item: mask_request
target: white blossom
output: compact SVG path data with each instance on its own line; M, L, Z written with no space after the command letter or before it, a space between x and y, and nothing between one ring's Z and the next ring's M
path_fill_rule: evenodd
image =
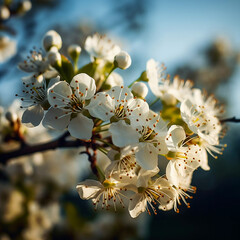
M169 152L167 156L168 159L175 164L179 174L183 176L190 174L194 171L200 166L205 170L209 170L210 169L208 165L208 159L203 148L196 144L189 144L190 139L186 138L186 135L184 130L182 126L172 125L168 131L168 134L166 138L166 142L169 150Z
M83 113L87 104L86 101L91 99L95 93L96 89L95 81L85 73L81 73L73 77L71 83L69 84L65 81L58 82L48 89L48 100L51 106L51 107L46 114L43 121L43 125L57 129L62 130L68 127L68 130L72 136L81 139L90 139L92 135L93 124L93 120L85 116Z
M191 183L192 177L192 173L185 176L184 177L180 175L179 174L175 164L173 164L175 163L170 161L166 169L166 176L168 181L171 185L171 190L174 191L174 195L173 202L171 202L165 206L160 206L160 209L165 210L169 210L173 208L178 214L179 210L177 206L178 204L181 205L180 199L181 200L188 206L186 207L190 207L190 204L185 200L193 198L186 192L194 193L196 192L196 188L190 185Z
M92 199L93 203L96 209L101 201L101 206L102 208L106 208L107 210L111 207L111 203L112 204L116 212L116 203L119 202L123 207L124 205L123 201L121 196L125 196L120 192L127 190L124 185L127 185L120 182L113 178L107 178L102 183L98 181L94 180L86 180L78 184L76 188L77 188L80 197L85 200L86 199Z
M40 50L34 49L30 51L30 56L27 57L27 60L25 60L22 62L18 64L18 66L22 71L30 73L33 73L33 75L39 75L45 72L49 69L49 63L46 58L44 53Z
M105 36L100 35L97 33L96 33L92 36L88 36L85 42L85 49L90 55L92 59L95 58L104 60L108 61L113 62L114 58L121 50L119 46L115 44L109 39L104 35Z
M166 154L168 151L167 146L165 142L165 138L167 134L167 123L159 117L160 116L152 112L150 112L147 118L137 118L131 125L127 125L122 121L116 123L112 123L109 130L111 132L112 136L113 143L117 146L122 147L129 145L133 146L131 150L135 154L137 163L142 167L147 170L153 169L157 166L158 162L158 154Z
M213 116L209 110L208 112L208 107L204 105L197 105L197 103L193 100L195 99L187 99L182 102L182 103L180 108L181 112L182 119L186 122L190 130L195 133L201 138L208 142L209 144L213 145L218 144L219 139L219 135L221 131L221 125L219 120L214 115Z
M91 115L100 119L104 121L107 121L113 118L116 120L130 119L130 121L134 121L140 116L144 116L148 113L149 109L148 104L144 101L140 99L134 99L133 95L128 87L116 86L106 92L99 92L92 98L91 102L87 107Z
M132 218L136 218L141 213L146 211L151 214L150 208L154 214L158 214L156 208L160 206L163 207L168 204L172 201L174 196L174 192L171 188L171 186L166 179L160 177L156 179L151 179L152 176L156 175L159 170L158 168L153 169L155 170L147 171L141 170L137 182L136 187L136 192L131 198L129 204L129 212Z
M31 76L22 78L22 82L24 87L21 94L16 94L16 96L19 96L24 105L21 107L26 109L23 114L22 118L22 122L26 124L30 127L39 125L44 115L44 106L47 102L47 89L46 82L43 76L41 75L40 75L36 77Z

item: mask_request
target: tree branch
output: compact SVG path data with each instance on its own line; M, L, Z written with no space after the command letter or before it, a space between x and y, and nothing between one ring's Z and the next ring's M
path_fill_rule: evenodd
M5 165L10 159L18 157L23 156L29 155L37 152L41 152L49 150L53 150L57 148L70 148L77 147L86 146L88 143L82 140L77 139L75 140L67 141L66 138L69 134L68 132L64 134L57 139L46 143L34 145L24 145L19 149L14 151L8 152L0 153L0 164L1 164Z
M230 122L240 122L240 119L235 118L237 117L231 117L233 118L228 118L220 120L221 123Z

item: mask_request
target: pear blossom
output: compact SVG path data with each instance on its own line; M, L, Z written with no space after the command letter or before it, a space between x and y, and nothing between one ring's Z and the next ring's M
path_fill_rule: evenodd
M154 214L158 214L157 213L156 207L159 206L163 207L171 202L172 202L174 196L174 192L171 188L171 186L165 178L160 177L156 179L151 179L152 176L156 175L159 170L160 169L156 168L150 171L142 170L140 171L136 186L136 193L132 196L130 200L128 209L131 217L135 218L147 210L150 215L151 213L149 209L150 208L152 209Z
M107 121L114 118L115 121L126 119L130 119L130 121L134 121L140 117L138 116L144 116L148 114L149 108L147 103L141 99L135 99L131 91L128 87L119 86L115 86L106 92L99 92L92 98L90 103L87 107L91 115L104 121Z
M190 205L185 199L189 199L193 198L186 192L194 193L196 192L196 188L190 185L191 183L192 177L192 173L189 174L183 177L184 176L179 175L177 168L176 170L176 165L172 162L170 161L166 169L166 177L171 186L170 190L174 191L174 195L173 202L171 202L165 206L159 206L160 209L165 210L169 210L173 208L178 214L179 210L177 206L178 204L181 205L180 199L181 200L186 204L189 209Z
M172 125L168 131L168 134L166 138L166 142L169 150L169 152L166 157L177 166L176 167L180 175L185 176L191 173L195 170L200 166L205 170L209 170L210 169L208 165L208 159L203 148L196 144L187 144L191 140L186 138L186 135L184 130L182 126Z
M96 33L92 36L88 36L85 42L85 49L90 55L92 59L94 58L101 59L107 61L113 62L114 58L121 50L119 46L115 44L109 39L104 35L101 35L97 33Z
M139 168L136 162L136 160L135 156L132 152L130 147L128 145L128 147L121 149L120 154L119 152L114 150L110 150L108 154L109 158L112 160L105 171L107 175L107 176L111 177L112 176L119 176L119 179L123 180L123 175L129 177L128 181L136 176L136 172L138 169Z
M213 115L209 112L207 107L204 106L206 105L197 105L197 103L193 100L195 99L187 99L182 102L180 109L182 118L187 124L190 130L195 133L201 138L202 138L210 144L213 145L218 144L219 139L219 135L221 131L221 125L219 120Z
M30 56L27 57L27 60L25 60L22 62L18 64L18 66L22 71L30 73L33 73L33 75L39 75L43 73L49 69L49 64L42 50L37 50L35 47L34 49L30 51Z
M51 127L60 130L64 129L68 126L68 130L72 136L81 139L85 139L87 140L91 138L92 134L93 124L94 126L93 120L87 117L83 114L86 108L87 101L91 99L95 93L96 89L95 81L85 73L81 73L75 76L74 76L70 84L65 81L61 81L56 83L48 89L48 100L51 106L51 107L46 114L43 123L44 126Z
M28 125L29 126L35 126L39 125L44 115L44 107L47 103L47 89L46 82L43 76L44 75L40 75L36 77L31 76L22 78L22 81L24 88L21 95L17 94L15 95L18 96L22 99L21 100L25 105L22 106L22 108L26 108L22 116L22 122Z
M167 124L159 115L152 112L149 112L148 118L138 118L129 125L127 125L122 121L116 123L112 123L109 129L112 135L112 139L114 144L119 147L123 147L129 145L132 147L131 151L135 154L137 163L143 168L147 170L153 169L157 166L158 162L158 154L166 154L168 151L167 146L165 142L165 138L167 134Z
M217 100L214 96L213 94L209 96L204 92L203 92L199 89L194 88L193 90L192 88L192 98L194 99L193 101L197 104L195 105L205 106L203 107L207 109L205 111L210 115L217 117L221 117L222 116L224 112L224 108L223 105L218 105L218 101Z
M153 59L149 59L146 65L146 75L148 82L149 86L151 90L155 96L160 97L161 93L159 91L159 85L162 81L164 78L165 74L164 72L166 69L163 63L160 67L159 64L159 63Z
M124 196L121 192L122 191L126 191L125 184L122 183L113 178L107 178L102 183L98 181L94 180L86 180L78 184L76 188L78 192L81 199L85 200L92 199L94 205L96 209L97 209L99 202L103 203L101 204L102 208L108 210L111 206L111 202L116 212L116 206L117 200L123 207L124 205L123 201L121 197Z

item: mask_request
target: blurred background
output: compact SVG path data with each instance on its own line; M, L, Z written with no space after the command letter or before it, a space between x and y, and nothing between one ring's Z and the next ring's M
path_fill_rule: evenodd
M145 68L146 62L151 58L164 63L171 76L178 75L182 78L194 80L196 86L206 90L210 94L214 94L226 107L225 117L240 116L240 8L240 1L234 0L191 1L187 0L125 0L119 1L103 0L99 1L95 0L84 1L78 0L31 0L31 9L21 12L18 5L23 1L1 1L1 7L7 2L11 3L9 15L1 9L0 34L0 104L6 108L14 102L16 90L21 87L21 79L24 75L16 65L26 57L33 46L41 47L41 39L46 31L53 29L60 33L64 43L62 51L66 53L67 45L74 43L83 45L87 35L97 32L105 34L130 54L132 58L132 66L124 72L118 71L124 78L125 82L129 83L136 79ZM223 140L228 146L218 159L209 158L210 171L197 170L194 175L192 185L197 186L197 193L191 201L191 209L181 206L179 215L173 211L159 212L157 216L148 216L146 212L137 219L131 219L126 210L113 213L99 210L95 213L89 201L81 201L75 189L76 183L90 176L90 168L87 160L80 156L77 150L57 151L57 156L50 152L16 160L15 164L0 169L0 240L19 239L29 240L54 239L170 239L237 239L240 223L239 217L240 209L238 205L240 201L240 149L238 145L240 141L240 123L228 123L226 136ZM38 135L28 132L29 139L46 140L49 134L39 127ZM84 52L78 64L82 65L90 59ZM148 99L153 99L150 93Z

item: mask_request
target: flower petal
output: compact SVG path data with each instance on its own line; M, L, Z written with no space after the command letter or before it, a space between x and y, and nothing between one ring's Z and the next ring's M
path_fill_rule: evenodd
M92 130L94 125L93 121L82 114L78 114L77 117L73 118L70 122L68 128L69 132L71 135L72 136L80 139L89 140L92 136Z
M55 107L60 107L66 105L70 100L70 98L72 94L72 90L70 86L67 82L63 81L62 81L55 83L53 86L48 89L48 100L51 106Z
M138 132L129 125L126 124L125 121L122 120L116 123L112 123L109 129L112 135L112 140L115 145L119 147L124 147L131 144L137 143L139 139L139 135Z
M26 124L29 127L34 127L39 125L44 115L44 111L41 105L34 105L25 110L25 111L22 116L22 123Z
M70 121L70 114L66 114L66 112L65 112L61 109L51 107L46 113L42 123L44 127L51 128L59 130L63 130L66 128Z
M137 217L143 212L145 212L147 205L147 201L143 194L136 194L132 197L132 201L131 199L129 203L129 207L128 209L130 214L132 218L136 218Z
M104 121L110 120L110 119L114 114L115 107L114 105L114 101L108 94L104 93L100 92L102 93L99 93L91 99L91 101L89 105L85 107L89 112L91 115L92 116L100 119Z
M176 149L176 148L180 147L177 145L182 142L184 139L185 141L186 136L185 132L182 126L172 125L169 130L169 132L168 130L169 136L167 136L167 141L166 139L167 144L170 148L172 147Z
M88 99L92 98L96 91L96 89L95 80L86 74L84 73L80 73L73 77L73 78L70 84L72 88L73 87L75 91L75 93L78 97L79 96L83 97L84 99Z
M91 179L84 181L80 183L76 186L78 192L81 199L87 200L92 198L94 199L99 193L103 187L101 183L100 182L95 180L89 180Z
M158 161L158 156L157 149L150 143L140 143L139 150L136 154L136 160L139 165L143 168L147 170L151 170L157 167Z

